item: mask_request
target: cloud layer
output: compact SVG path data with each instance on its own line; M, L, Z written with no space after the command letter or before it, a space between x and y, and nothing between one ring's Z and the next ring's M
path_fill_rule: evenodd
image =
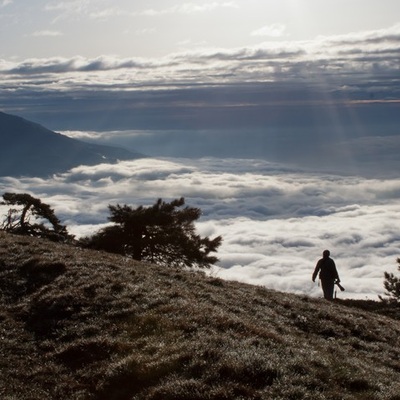
M78 129L83 130L168 129L215 129L239 127L253 128L291 126L322 130L331 128L348 135L348 126L356 137L389 134L375 130L377 123L384 123L393 136L398 134L400 98L399 74L400 56L400 24L387 29L318 38L312 41L270 42L235 49L209 48L186 50L158 58L102 56L91 58L77 56L28 59L21 61L0 59L0 109L38 121L55 130ZM60 33L54 29L35 32L50 37ZM278 30L284 26L273 25L267 29Z
M231 129L151 131L151 130L97 132L67 131L63 132L68 136L90 142L127 148L141 153L158 157L175 157L198 158L207 157L230 158L258 158L281 163L295 167L320 172L380 178L397 178L400 165L400 137L398 127L383 122L377 125L371 122L368 116L364 116L364 127L343 119L331 121L330 127L319 125L315 127L303 125L300 119L297 127L292 120L287 126L283 122L275 127L268 127L261 129L253 129L249 127L232 127Z
M281 82L304 81L317 84L327 84L327 88L336 89L345 88L350 91L350 83L354 82L358 87L361 78L365 85L370 77L397 81L394 74L399 70L398 64L400 48L400 25L396 25L391 28L329 37L320 37L315 40L306 42L266 42L258 45L232 49L207 48L171 54L162 58L121 58L110 56L102 56L92 59L81 57L64 58L56 57L45 59L32 59L19 62L2 60L0 72L11 80L23 76L38 79L42 73L44 78L55 73L61 83L67 81L70 87L79 87L79 74L62 76L67 73L117 71L115 75L110 77L109 86L123 82L130 88L133 78L137 85L153 85L161 82L171 87L183 83L187 86L194 84L218 83L269 82ZM276 35L283 32L284 28L283 24L275 24L253 31L257 34ZM90 74L86 83L96 85L96 75ZM141 75L137 75L138 71L144 71ZM373 82L379 86L379 82Z
M376 180L351 176L345 177L296 172L290 168L260 160L218 159L211 158L198 160L176 159L144 159L112 165L82 166L48 180L1 178L1 191L29 192L52 205L58 215L74 234L81 235L90 234L107 222L107 204L150 205L159 197L167 200L184 196L188 205L200 207L204 212L197 228L202 235L223 235L224 241L219 252L220 262L212 273L224 278L238 280L279 290L318 296L322 294L320 288L311 282L311 273L324 248L330 249L338 267L346 291L340 297L373 298L383 293L383 271L396 271L396 259L399 255L400 234L395 223L400 210L398 199L400 192L400 179Z

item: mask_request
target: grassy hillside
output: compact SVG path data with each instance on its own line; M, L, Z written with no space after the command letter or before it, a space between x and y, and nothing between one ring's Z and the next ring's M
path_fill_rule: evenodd
M60 245L36 239L0 233L0 352L1 356L0 395L1 399L105 399L193 400L254 399L377 399L400 400L400 322L392 309L392 316L378 314L380 307L370 306L374 311L361 310L359 302L332 302L271 291L264 288L222 280L191 271L161 268L132 261L122 257Z

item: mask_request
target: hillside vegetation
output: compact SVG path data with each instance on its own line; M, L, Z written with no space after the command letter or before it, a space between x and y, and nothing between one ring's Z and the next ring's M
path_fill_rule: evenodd
M368 306L372 311L360 309L360 302L334 302L272 291L265 288L221 280L198 272L139 263L123 257L1 232L0 237L0 365L0 399L73 399L136 400L321 399L400 400L400 322L394 308L389 315L382 315L381 307Z

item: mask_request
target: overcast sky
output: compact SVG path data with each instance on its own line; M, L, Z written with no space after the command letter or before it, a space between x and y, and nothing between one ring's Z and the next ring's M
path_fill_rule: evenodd
M161 0L0 0L2 46L0 52L0 57L22 61L29 58L74 57L96 58L102 55L110 55L124 58L139 57L157 58L183 51L208 48L233 49L260 45L264 40L276 43L310 41L325 36L347 35L351 32L374 31L388 28L399 23L400 5L397 0L279 0L203 0L197 1Z
M291 0L175 1L83 0L60 1L54 0L0 0L0 109L21 115L42 123L54 130L77 129L107 130L122 129L189 129L278 126L282 124L297 126L307 124L320 127L335 124L340 127L350 122L365 128L378 119L386 122L391 131L398 122L399 96L400 3L396 0ZM366 118L368 123L360 124Z
M373 32L386 32L399 23L400 5L396 0L382 0L378 2L373 0L282 0L278 2L271 0L196 1L158 0L133 1L127 0L38 0L34 2L27 0L0 0L1 33L3 38L0 56L5 59L20 61L31 59L45 59L53 57L96 59L101 56L118 57L122 59L140 58L153 60L198 50L202 53L206 50L235 51L246 48L274 47L278 49L291 43L294 49L299 48L298 44L309 44L329 38L339 43L345 39L356 38L360 41Z
M323 248L330 247L348 287L347 296L364 297L382 292L382 271L395 268L400 246L400 235L394 227L399 211L400 127L400 2L396 0L238 0L226 1L134 0L0 0L0 110L22 116L73 137L97 142L121 145L157 157L175 157L169 161L150 159L110 166L82 167L48 180L2 178L0 189L31 192L50 202L77 233L88 232L106 219L107 203L150 204L157 198L187 197L188 203L204 208L203 232L224 236L219 275L280 289L317 295L321 290L310 284L310 274Z

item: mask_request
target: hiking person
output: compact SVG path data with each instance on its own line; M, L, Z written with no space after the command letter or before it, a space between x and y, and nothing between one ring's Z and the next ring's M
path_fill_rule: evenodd
M336 267L334 260L330 256L330 250L323 250L323 258L318 261L312 276L312 280L314 283L319 272L319 278L321 281L322 289L324 294L324 298L328 300L333 300L334 284L340 282L339 276Z

